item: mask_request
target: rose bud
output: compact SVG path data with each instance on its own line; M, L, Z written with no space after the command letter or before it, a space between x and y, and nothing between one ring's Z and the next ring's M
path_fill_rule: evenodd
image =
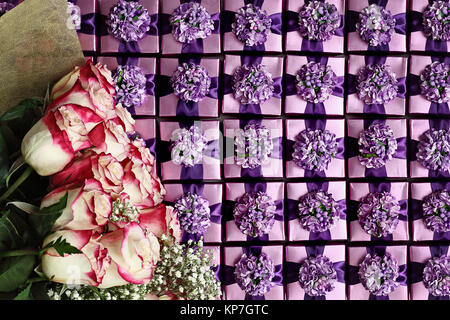
M153 208L149 208L141 209L139 219L141 227L151 231L155 236L160 237L164 234L170 234L175 240L175 242L179 243L182 237L182 233L177 215L173 207L168 206L161 204Z

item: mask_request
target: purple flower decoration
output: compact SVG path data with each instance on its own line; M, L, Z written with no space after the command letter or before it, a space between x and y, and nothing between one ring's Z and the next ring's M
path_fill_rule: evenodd
M68 12L71 16L72 20L75 30L80 30L81 28L81 12L80 7L68 1ZM1 3L0 2L0 6L1 8Z
M337 202L333 198L331 194L322 190L319 190L310 192L300 197L298 207L298 215L302 228L310 232L323 232L328 230L335 226L340 217L340 210Z
M340 15L335 5L327 2L315 1L310 1L300 9L299 16L299 31L302 37L304 37L310 40L326 41L331 39L340 25Z
M266 69L265 65L259 64L253 64L249 65L243 65L237 68L233 76L233 90L235 99L239 100L241 104L259 104L268 100L273 96L274 88L272 76Z
M372 236L379 238L388 236L394 232L399 222L400 206L398 202L392 194L388 192L376 192L374 193L370 193L363 198L360 203L357 212L358 217L360 224L365 232Z
M371 125L361 133L358 141L359 149L359 153L358 158L362 165L366 166L366 168L373 168L377 169L385 165L387 161L391 160L397 149L398 145L396 139L395 139L393 130L387 125L379 123Z
M357 90L359 99L363 101L366 104L385 104L390 102L397 96L398 90L396 75L392 70L391 66L385 64L381 65L375 64L373 65L368 65L360 69L357 76Z
M421 84L420 82L421 94L425 96L427 100L436 103L447 103L450 99L450 66L444 63L439 62L435 61L424 69L420 76Z
M173 74L170 80L170 82L175 94L184 101L192 101L197 102L203 100L209 92L209 90L211 83L211 79L206 68L200 65L193 63L184 63L181 65L179 65L177 69Z
M0 17L7 12L15 7L15 5L11 3L5 2L0 2Z
M112 74L114 82L116 83L115 89L116 91L116 103L121 103L124 107L140 106L145 101L146 95L146 86L147 80L145 75L141 68L137 66L131 65L119 65L117 69Z
M252 193L246 193L237 199L233 212L236 224L243 234L252 237L259 237L269 233L273 226L275 219L276 207L274 202L268 194L264 192L254 192Z
M115 6L111 7L109 15L106 21L108 32L116 38L126 42L137 41L143 38L150 28L151 18L147 9L142 6L139 2L133 1L119 0Z
M419 163L430 170L435 170L439 171L444 172L448 171L450 167L450 134L448 130L438 130L431 128L422 135L421 140L418 145L417 160Z
M214 29L214 24L211 18L211 16L203 6L196 2L187 2L182 4L174 10L169 20L172 27L172 33L176 40L182 43L190 43L198 39L204 39L210 35Z
M232 30L236 37L247 46L253 46L265 43L267 39L267 36L270 32L272 21L267 14L266 11L259 8L252 4L247 4L247 5L237 10L234 21L232 24Z
M320 255L306 258L299 270L299 281L300 285L308 296L324 296L328 293L334 290L337 279L337 273L332 262L328 257Z
M172 161L176 164L181 164L187 167L193 167L194 165L201 164L203 159L203 153L207 146L207 140L200 128L196 126L192 126L188 129L184 128L177 129L172 133L171 142L171 151Z
M242 129L236 130L236 134L234 139L235 147L235 158L234 156L235 163L243 168L248 168L253 169L266 163L270 156L274 146L271 136L270 130L264 126L256 124L248 124Z
M210 225L210 211L209 204L208 200L199 195L188 192L188 193L177 199L174 205L174 209L177 214L180 224L181 228L185 231L192 234L204 234Z
M358 24L356 24L356 28L359 33L361 38L371 46L387 45L391 41L391 37L395 30L396 23L395 19L388 10L375 4L372 4L360 11Z
M400 284L396 281L399 275L399 269L398 262L390 253L386 252L384 256L382 256L367 254L364 260L359 266L359 270L358 274L361 282L365 289L375 296L386 296L395 290Z
M434 40L450 41L450 4L446 1L432 1L427 7L423 13L423 30L426 36Z
M320 103L326 101L333 92L333 90L337 83L337 77L330 66L321 64L316 62L309 62L302 66L297 73L296 78L296 82L297 94L304 100L313 103Z
M444 189L430 194L424 198L423 205L423 216L424 222L426 227L434 232L450 232L450 195L449 191Z
M292 155L294 163L298 166L306 170L323 171L327 169L330 162L336 156L338 149L338 143L336 139L336 135L328 130L315 129L315 130L308 128L298 134L294 146L294 151Z
M268 292L273 286L272 280L275 275L275 266L272 259L263 252L259 256L243 254L235 266L235 273L236 281L240 288L245 291L248 295L255 296L261 296Z
M434 257L428 260L423 272L423 279L424 285L428 290L431 295L436 296L450 296L450 256L443 255L439 257Z

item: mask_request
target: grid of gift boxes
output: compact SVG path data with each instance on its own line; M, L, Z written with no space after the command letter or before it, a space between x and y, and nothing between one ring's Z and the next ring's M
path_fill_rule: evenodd
M447 55L447 43L450 39L450 5L447 1L407 0L285 0L142 0L138 1L98 0L70 0L70 8L84 53L112 69L117 86L117 99L136 117L136 128L160 164L159 173L167 192L165 201L177 209L183 231L183 241L203 239L215 255L216 272L222 283L224 299L271 300L418 299L449 300L450 280L450 135L449 131L450 61Z

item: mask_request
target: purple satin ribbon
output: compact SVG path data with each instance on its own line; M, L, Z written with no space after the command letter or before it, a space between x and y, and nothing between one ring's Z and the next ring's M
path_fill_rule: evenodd
M151 154L155 157L155 162L157 157L156 150L156 138L150 138L145 140L146 147L149 149Z

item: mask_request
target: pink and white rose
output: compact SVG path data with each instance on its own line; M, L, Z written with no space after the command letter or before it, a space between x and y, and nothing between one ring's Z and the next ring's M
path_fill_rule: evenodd
M151 208L140 209L140 215L139 220L142 227L150 231L154 234L159 238L164 234L170 234L175 240L178 244L181 241L182 233L177 215L173 207L161 204L155 207Z

